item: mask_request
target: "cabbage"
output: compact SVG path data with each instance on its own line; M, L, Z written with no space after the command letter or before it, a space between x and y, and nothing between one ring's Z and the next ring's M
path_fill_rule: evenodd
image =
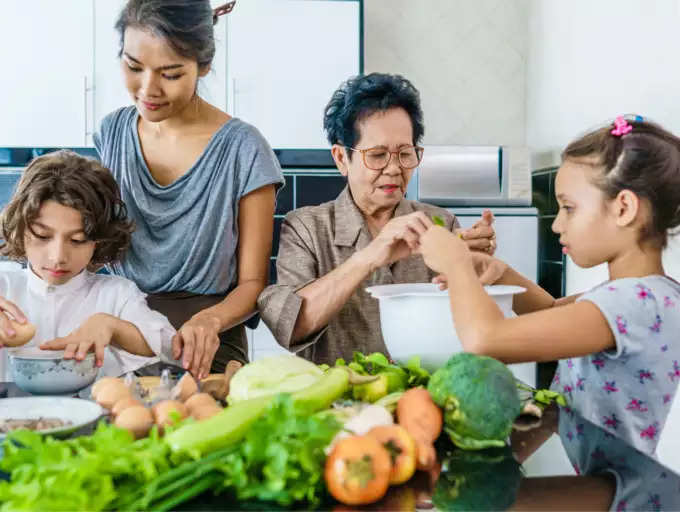
M246 365L237 371L230 381L229 394L227 399L230 404L262 396L272 395L283 392L294 392L316 383L324 373L317 365L297 356L285 354L261 359Z

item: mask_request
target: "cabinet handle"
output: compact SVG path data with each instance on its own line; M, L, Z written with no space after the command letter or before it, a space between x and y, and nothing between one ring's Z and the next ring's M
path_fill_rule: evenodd
M84 79L83 95L84 103L84 145L87 146L88 142L88 137L94 133L89 130L88 113L89 113L88 102L88 92L95 90L93 87L88 87L88 78L85 74Z

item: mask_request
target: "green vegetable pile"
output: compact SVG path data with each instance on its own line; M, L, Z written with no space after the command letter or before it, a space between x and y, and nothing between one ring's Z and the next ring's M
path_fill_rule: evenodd
M420 366L420 359L417 355L409 359L406 365L392 364L385 355L378 352L367 355L360 352L354 352L352 361L348 363L342 359L336 360L336 366L346 366L361 375L379 376L377 380L366 384L354 385L352 389L352 398L363 401L374 402L389 394L404 391L409 388L426 385L430 377L429 373Z

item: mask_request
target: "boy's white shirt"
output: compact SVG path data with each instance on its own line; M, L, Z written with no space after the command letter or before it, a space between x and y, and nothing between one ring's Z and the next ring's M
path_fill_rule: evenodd
M97 376L118 376L159 361L177 364L172 358L171 340L176 332L164 315L149 308L146 301L146 295L131 281L120 276L95 274L85 270L62 285L50 285L27 268L22 270L0 272L0 295L18 306L37 329L34 338L23 347L38 346L44 342L70 334L94 313L106 313L134 324L141 332L156 357L146 357L133 354L112 345L106 347L103 364ZM14 349L0 349L0 381L12 381L9 365L8 352Z

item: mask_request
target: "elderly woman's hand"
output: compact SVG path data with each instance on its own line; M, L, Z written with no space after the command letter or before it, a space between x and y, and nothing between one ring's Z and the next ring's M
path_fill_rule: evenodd
M220 323L216 317L204 314L195 316L184 323L172 340L173 358L178 359L182 356L182 366L198 379L206 378L209 374L212 363L220 343L219 337Z
M493 214L490 210L485 210L482 214L482 218L475 223L470 229L459 229L454 232L460 235L462 239L466 242L469 248L474 251L483 251L492 256L496 249L496 236L495 231L492 225L495 220Z
M432 220L422 212L416 212L391 219L382 229L370 244L362 250L369 261L373 270L393 263L409 256L417 250L419 245L419 239L433 224Z

